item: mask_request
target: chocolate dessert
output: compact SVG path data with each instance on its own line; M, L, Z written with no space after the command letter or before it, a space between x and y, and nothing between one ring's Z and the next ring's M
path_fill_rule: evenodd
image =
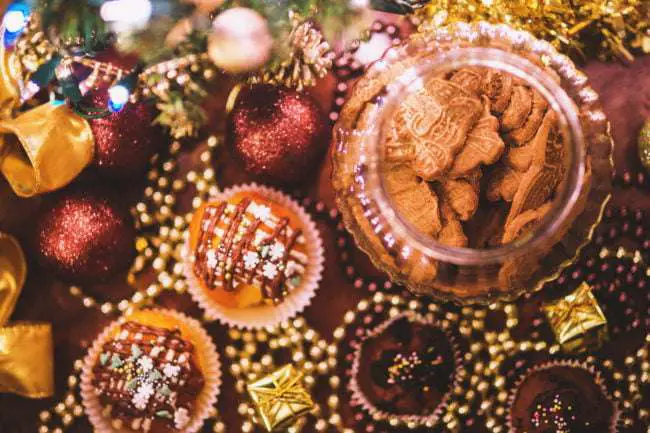
M126 429L139 432L166 433L182 431L192 418L194 405L204 386L204 378L195 358L193 343L182 338L179 329L172 330L147 326L134 322L126 322L119 329L117 335L103 346L97 363L92 370L94 376L92 382L103 409L103 414L111 419L111 423L117 430Z
M510 410L511 433L613 433L618 410L604 390L601 378L585 368L565 365L553 365L549 367L529 372L515 391Z
M447 395L451 390L456 368L456 357L454 348L449 336L441 329L432 324L405 316L393 321L386 328L367 338L361 346L356 380L360 391L368 402L379 410L390 414L424 416L432 415L446 400Z

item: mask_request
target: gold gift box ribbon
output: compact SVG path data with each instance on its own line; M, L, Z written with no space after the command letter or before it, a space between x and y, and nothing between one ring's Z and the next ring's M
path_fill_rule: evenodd
M53 368L53 349L51 328L50 324L32 323L18 323L8 324L9 319L15 307L26 278L27 268L24 255L20 246L14 238L0 232L0 393L12 393L31 398L42 398L52 396L54 391Z
M314 406L313 400L302 384L302 374L291 365L286 365L269 375L247 386L247 390L257 408L266 429L270 432L283 428L291 424L299 417L310 411Z
M92 161L94 154L94 138L89 123L64 104L45 103L25 112L19 113L20 104L20 94L16 79L18 75L13 55L6 52L4 44L0 44L0 171L6 178L17 195L27 197L55 190L68 184Z
M597 337L601 338L606 330L607 320L593 293L589 284L583 282L574 292L558 300L544 306L543 309L549 321L557 340L565 349L574 350L580 349L584 342L588 333L597 330L601 331Z

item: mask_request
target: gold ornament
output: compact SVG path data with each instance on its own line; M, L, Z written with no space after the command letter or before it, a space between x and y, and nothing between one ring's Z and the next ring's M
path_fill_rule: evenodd
M650 21L648 17L650 10L647 0L596 0L575 2L571 0L546 0L542 1L512 0L431 0L427 5L415 12L415 19L424 25L438 26L456 22L472 22L487 21L493 23L506 23L514 28L526 30L538 37L550 41L556 48L585 57L587 48L592 47L598 52L598 57L602 59L614 56L630 62L634 58L629 48L640 50L646 53L650 52Z
M25 258L18 242L12 237L0 232L0 393L7 392L31 398L42 398L51 396L54 392L53 371L53 350L51 328L49 324L37 324L27 323L8 325L7 323L13 311L25 281L27 270Z
M600 343L606 335L607 320L588 284L583 282L574 292L558 300L544 306L543 309L549 321L557 340L566 351L582 351L591 343Z
M328 42L324 40L322 33L316 29L311 21L301 21L298 16L291 14L292 30L289 36L289 47L290 51L286 60L268 67L259 75L252 77L251 82L256 83L260 82L283 86L301 91L306 87L314 86L318 79L324 78L332 67L333 57L333 52Z
M248 393L255 404L266 429L270 432L289 426L302 416L309 412L315 407L311 397L302 384L303 374L297 371L291 364L284 366L267 376L252 383L247 386Z

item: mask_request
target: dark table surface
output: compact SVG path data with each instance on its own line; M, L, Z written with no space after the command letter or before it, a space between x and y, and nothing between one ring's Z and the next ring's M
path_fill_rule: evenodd
M81 357L98 332L114 317L81 307L79 300L69 295L67 286L46 273L30 260L30 270L27 283L14 315L13 320L34 320L51 322L53 326L56 352L56 384L57 394L54 399L30 400L10 395L0 395L0 433L36 432L39 411L50 407L55 402L60 400L66 388L66 378L71 372L73 360ZM628 66L617 63L588 62L584 69L591 79L593 87L600 93L605 110L612 124L613 135L616 143L615 160L619 173L625 170L640 171L636 154L636 139L644 119L650 118L650 56L645 56ZM334 233L329 225L319 224L325 241L326 253L325 274L319 291L305 315L309 324L329 339L333 329L342 322L342 315L368 293L357 289L346 279L337 263ZM236 411L240 397L232 389L232 382L227 375L218 406L230 431L238 432L242 421ZM644 188L618 188L612 204L650 210L650 187ZM329 179L330 165L326 159L317 177L310 181L308 192L312 197L321 199L329 205L334 205ZM220 160L219 178L223 187L248 180L226 153ZM157 300L159 304L179 309L199 318L199 312L188 296L166 295ZM111 299L128 292L128 287L118 278L115 283L87 289L99 297ZM32 208L27 216L8 229L24 240L28 239L36 210ZM223 88L215 97L214 106L211 110L214 130L219 131L223 126L222 104L224 93ZM326 110L329 105L334 81L330 78L314 91ZM222 351L226 338L224 329L217 325L209 325L208 329ZM355 261L364 272L376 274L361 253L355 253ZM116 185L135 199L141 190L141 184ZM89 424L83 419L74 424L70 431L79 432L91 431ZM485 431L479 422L466 431L479 432ZM645 427L638 425L632 432L645 432ZM190 164L195 155L190 155L184 164Z

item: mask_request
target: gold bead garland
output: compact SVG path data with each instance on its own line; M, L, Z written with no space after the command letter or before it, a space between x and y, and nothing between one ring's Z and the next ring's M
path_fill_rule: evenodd
M63 399L53 405L50 409L40 412L39 417L39 422L38 433L63 433L67 428L73 424L76 419L84 416L84 410L78 398L80 380L79 378L83 365L82 360L79 359L73 362L74 372L67 377L67 390Z
M140 233L136 240L137 255L127 277L127 283L136 290L129 298L113 301L101 301L85 293L81 287L71 286L68 292L74 297L79 299L86 308L98 309L104 314L127 313L133 309L151 302L164 291L174 291L180 294L186 292L186 283L183 276L182 261L184 243L192 213L177 209L177 199L190 185L194 187L192 202L192 209L198 208L202 202L218 190L215 171L211 164L215 150L223 140L212 135L207 141L208 148L200 154L201 169L188 171L183 178L178 172L177 158L181 147L179 142L172 143L169 150L170 158L163 161L156 157L152 168L147 175L148 182L144 190L143 199L133 207L132 212L136 220L135 224ZM149 264L156 274L156 280L143 289L137 289L137 277ZM155 234L147 233L153 228L159 231Z

